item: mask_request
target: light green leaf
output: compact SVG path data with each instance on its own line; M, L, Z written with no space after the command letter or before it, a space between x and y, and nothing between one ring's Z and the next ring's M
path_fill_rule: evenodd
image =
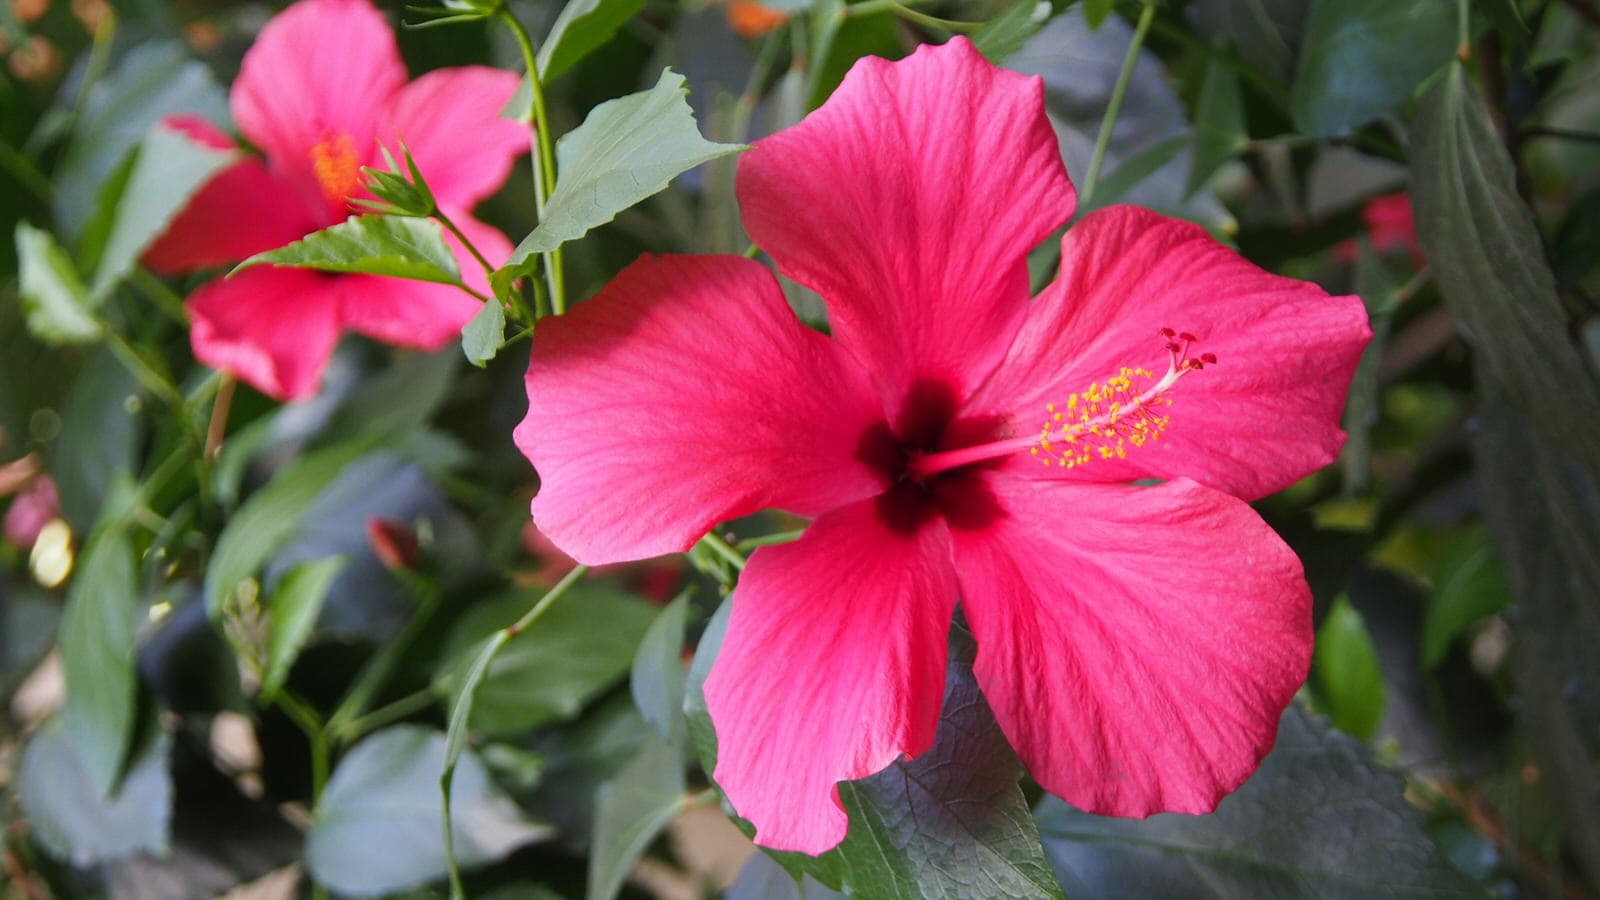
M135 629L139 605L134 554L127 534L119 527L104 525L86 546L71 585L61 625L61 651L67 694L63 717L91 785L99 798L111 797L121 774L134 728L136 708Z
M1048 0L1013 0L1002 11L971 35L972 44L989 62L998 65L1008 56L1018 50L1049 21L1054 9Z
M301 515L348 464L372 448L377 441L366 439L337 445L309 453L277 473L268 484L248 499L228 522L219 537L206 575L205 590L208 614L215 618L223 611L225 601L241 582L253 575L280 544L296 531Z
M367 215L351 217L344 222L311 234L291 244L250 257L236 267L234 273L263 263L331 272L371 274L459 286L461 280L458 262L446 243L440 226L434 220L395 216Z
M1114 0L1084 0L1084 11L1085 19L1091 30L1097 30L1100 26L1111 13L1115 5Z
M653 733L618 776L600 787L595 796L596 813L589 857L586 900L614 900L641 855L655 838L682 811L685 791L683 755L679 743Z
M94 307L70 257L49 233L20 221L16 226L15 239L19 265L19 292L29 331L42 341L54 345L89 343L101 338L103 330L93 313Z
M1433 578L1434 590L1425 613L1422 631L1421 662L1431 670L1443 661L1451 645L1475 623L1502 610L1510 600L1510 591L1487 531L1480 525L1453 542L1437 562Z
M156 127L146 135L137 151L136 161L118 201L104 249L100 256L91 292L97 298L104 297L137 263L139 256L147 249L202 186L237 157L234 152L207 147L165 127Z
M1514 167L1484 104L1468 82L1465 68L1457 63L1420 101L1413 133L1411 183L1419 238L1443 297L1475 348L1481 369L1528 418L1535 430L1595 474L1600 474L1600 386L1586 364L1557 291L1533 214L1517 193Z
M682 736L684 683L685 677L682 656L689 607L687 591L665 606L651 623L638 647L630 677L630 688L636 704L645 720L658 730L663 737L675 740Z
M1388 112L1415 93L1425 78L1451 59L1455 48L1455 4L1447 0L1312 0L1290 96L1291 113L1299 129L1316 138L1340 135Z
M445 761L446 739L439 731L401 725L369 735L339 762L317 805L305 849L307 867L317 881L339 893L365 896L388 894L441 878L446 874L445 852L436 781ZM454 796L453 841L461 861L471 866L500 859L522 845L548 836L549 828L528 821L518 808L494 785L476 755L468 751L459 758Z
M546 207L544 221L518 245L508 265L522 265L535 253L548 252L611 220L622 211L665 189L673 178L705 162L746 149L744 145L711 143L701 137L686 99L685 77L665 68L655 87L598 105L578 128L562 137L557 147L559 179Z
M1218 168L1238 155L1248 143L1242 96L1238 76L1232 67L1216 59L1208 61L1195 112L1195 126L1193 152L1186 193L1191 196L1205 185Z
M141 853L163 856L168 850L174 788L168 765L173 740L153 722L115 796L106 799L91 774L82 745L59 718L51 718L24 745L14 787L32 834L51 855L80 868Z
M547 35L540 49L537 64L543 83L547 83L565 72L587 55L604 44L634 15L644 6L644 0L568 0Z
M481 368L495 357L504 342L505 315L498 299L484 303L479 311L462 329L461 349L470 363Z
M1365 740L1374 735L1381 720L1385 702L1385 690L1376 650L1361 615L1344 596L1339 596L1317 633L1314 658L1316 684L1335 725L1343 731Z
M578 584L540 618L537 625L511 639L489 666L474 698L471 727L492 734L512 734L577 714L586 703L624 676L658 608L631 595L599 585ZM477 604L460 619L442 651L447 662L434 683L442 697L461 696L483 640L518 618L542 596L543 590L515 592Z
M269 704L286 678L295 660L311 633L329 590L347 561L342 555L294 566L278 581L269 604L269 630L267 646L267 664L260 692L260 703Z

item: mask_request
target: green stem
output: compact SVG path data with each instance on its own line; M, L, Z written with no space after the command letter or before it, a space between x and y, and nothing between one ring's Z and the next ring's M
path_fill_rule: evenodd
M589 571L588 565L578 565L547 591L539 601L514 623L502 629L507 641L524 631L540 618L548 608Z
M449 217L441 210L435 210L434 216L445 229L449 231L474 258L488 275L492 275L495 269L469 239Z
M187 329L190 324L183 298L175 292L146 268L142 266L134 266L129 280L137 290L149 300L161 312L176 323Z
M700 541L705 544L715 553L739 571L743 571L746 563L745 557L731 546L713 531L706 534Z
M740 541L735 546L735 550L741 553L746 554L760 547L787 543L799 539L804 533L804 528L748 538Z
M425 688L407 695L357 718L344 725L342 731L333 737L341 743L353 743L364 735L432 706L438 699L432 688Z
M1099 179L1104 160L1118 116L1139 57L1140 51L1155 15L1155 6L1147 2L1142 9L1116 81L1095 144L1079 201L1080 208L1089 208Z
M313 815L329 778L331 754L327 735L321 718L312 706L285 689L278 692L274 702L306 735L310 750L312 775L311 808ZM313 900L326 900L328 893L322 885L313 881Z
M1457 0L1458 58L1464 61L1470 57L1470 0Z
M932 16L913 9L903 3L889 0L888 7L894 14L910 22L935 29L959 33L969 33L982 27L987 23L949 20Z
M536 148L534 156L536 197L538 219L542 222L547 201L556 188L556 164L543 89L537 62L537 54L530 36L520 22L509 10L502 8L499 15L515 37L524 59L531 94L532 120L529 124L533 129ZM546 253L546 275L549 284L552 312L558 315L565 312L565 288L561 248Z
M49 204L52 194L52 187L48 179L30 159L3 139L0 139L0 166L39 200Z
M440 595L436 585L428 583L420 588L421 600L417 612L395 638L385 644L378 654L364 669L353 686L328 720L327 729L334 739L342 744L353 740L352 725L366 710L371 701L382 688L411 646L429 625L433 615L439 604Z

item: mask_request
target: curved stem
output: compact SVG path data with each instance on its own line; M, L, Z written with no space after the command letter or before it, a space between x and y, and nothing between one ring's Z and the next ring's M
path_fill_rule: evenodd
M498 15L511 31L518 44L525 62L531 97L532 119L530 123L534 133L535 186L538 218L542 221L546 204L556 187L556 164L543 89L539 71L536 52L531 38L520 22L509 10L502 8ZM545 254L545 273L548 280L552 312L559 315L565 311L565 288L561 249L557 248Z
M1144 41L1155 15L1155 6L1147 2L1142 9L1116 81L1097 137L1079 201L1080 208L1089 208L1096 188L1112 134Z

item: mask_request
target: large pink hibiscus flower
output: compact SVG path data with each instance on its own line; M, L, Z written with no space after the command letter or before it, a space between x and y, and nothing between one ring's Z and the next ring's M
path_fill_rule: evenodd
M286 244L361 211L349 201L364 194L361 166L383 166L380 145L398 156L404 141L444 210L490 262L503 262L513 249L503 234L467 215L475 204L498 188L530 141L526 128L497 115L517 87L517 75L485 67L440 69L410 82L387 23L366 0L301 0L268 23L246 55L231 94L231 110L242 136L263 153L225 169L204 187L145 256L148 265L165 274L222 266ZM347 328L393 344L434 350L453 338L479 307L478 301L454 287L395 279L262 266L202 286L189 297L194 354L205 364L234 373L273 398L296 399L313 394L340 333ZM185 117L166 123L213 147L233 145L215 125ZM456 245L465 281L487 294L482 268Z
M978 643L975 673L1003 731L1043 787L1085 810L1123 816L1206 811L1251 773L1273 742L1279 715L1306 675L1312 644L1310 597L1299 560L1245 502L1284 487L1335 458L1343 398L1369 331L1360 301L1262 271L1188 224L1128 206L1093 213L1067 232L1059 278L1030 302L1025 253L1071 215L1076 201L1042 105L1041 82L993 68L962 38L895 63L863 59L828 103L797 126L760 141L741 161L737 186L747 230L786 274L818 291L829 305L832 338L807 329L790 312L770 271L740 257L647 257L566 318L541 322L527 379L531 410L515 436L543 480L532 510L539 527L577 560L595 564L684 550L715 523L773 506L816 518L799 541L754 552L735 592L727 638L704 690L721 747L715 778L765 846L815 853L834 847L848 827L834 787L931 746L945 677L947 631L959 601Z

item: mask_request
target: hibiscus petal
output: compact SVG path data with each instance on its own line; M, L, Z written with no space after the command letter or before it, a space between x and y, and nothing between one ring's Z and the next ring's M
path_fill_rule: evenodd
M1128 367L1144 367L1159 379L1170 363L1162 327L1197 336L1189 355L1214 354L1218 363L1185 375L1166 395L1172 405L1159 411L1171 419L1160 440L1129 450L1126 460L1099 460L1066 474L1019 455L1011 462L1012 469L1102 481L1187 477L1250 500L1285 487L1333 460L1345 438L1338 425L1353 371L1371 334L1362 302L1355 296L1332 297L1315 284L1269 274L1211 238L1201 227L1125 205L1096 212L1074 225L1065 236L1061 276L1031 305L1028 318L1006 358L967 407L974 415L1008 415L1017 434L1037 433L1046 419L1046 403L1063 404L1069 396Z
M715 778L736 810L756 826L756 841L765 847L818 854L843 840L849 826L835 784L876 773L903 756L916 756L932 746L944 687L947 635L957 596L946 525L933 516L912 532L890 530L870 499L823 515L795 543L760 549L751 557L735 591L728 632L705 686L706 703L719 738Z
M1036 780L1050 792L1091 813L1139 817L1159 812L1205 813L1249 776L1274 742L1279 716L1307 674L1313 645L1310 593L1297 557L1244 502L1184 479L1149 488L1036 481L1000 474L985 477L1007 515L984 530L952 530L965 612L979 646L974 670L1002 728Z
M159 273L170 274L229 264L297 240L318 227L306 210L258 158L246 158L214 175L193 197L142 257L145 264ZM217 149L233 147L233 140L215 126L193 115L166 119L162 126L181 132L197 143Z
M300 0L267 23L245 55L231 93L231 111L242 133L266 154L273 169L293 177L310 209L320 209L324 203L313 168L312 149L331 136L346 135L359 163L376 158L376 126L391 97L406 82L406 72L385 17L366 0Z
M211 281L192 293L187 304L192 318L191 342L195 358L210 367L230 372L269 396L282 400L304 399L317 391L323 369L339 337L337 318L341 278L302 269L263 266L246 270L233 277Z
M341 280L340 322L348 328L389 344L434 350L459 338L461 329L482 307L481 302L454 286L386 277L350 276ZM452 220L491 264L499 265L508 259L513 249L508 239L498 230L461 213L449 213ZM443 237L455 253L465 282L486 296L493 296L481 264L447 231Z
M946 383L961 400L1002 358L1026 310L1028 279L1024 257L1031 247L1071 216L1076 200L1043 108L1041 80L993 68L961 37L941 47L924 46L900 63L869 57L859 60L829 101L799 124L757 142L739 161L737 190L746 229L786 275L817 290L828 304L833 333L867 366L885 399L896 409L912 384L930 381Z
M526 126L498 114L518 88L519 76L507 71L479 66L435 70L404 86L395 96L379 133L398 161L403 141L441 205L469 209L504 183L515 159L529 149L530 133Z
M538 525L559 547L583 563L599 564L683 551L717 522L777 505L810 516L880 491L884 480L858 454L868 432L882 418L865 375L835 343L803 326L790 311L772 274L756 262L734 257L644 257L617 276L599 295L560 317L540 321L527 376L530 411L515 433L516 443L539 471L542 487L531 508Z

